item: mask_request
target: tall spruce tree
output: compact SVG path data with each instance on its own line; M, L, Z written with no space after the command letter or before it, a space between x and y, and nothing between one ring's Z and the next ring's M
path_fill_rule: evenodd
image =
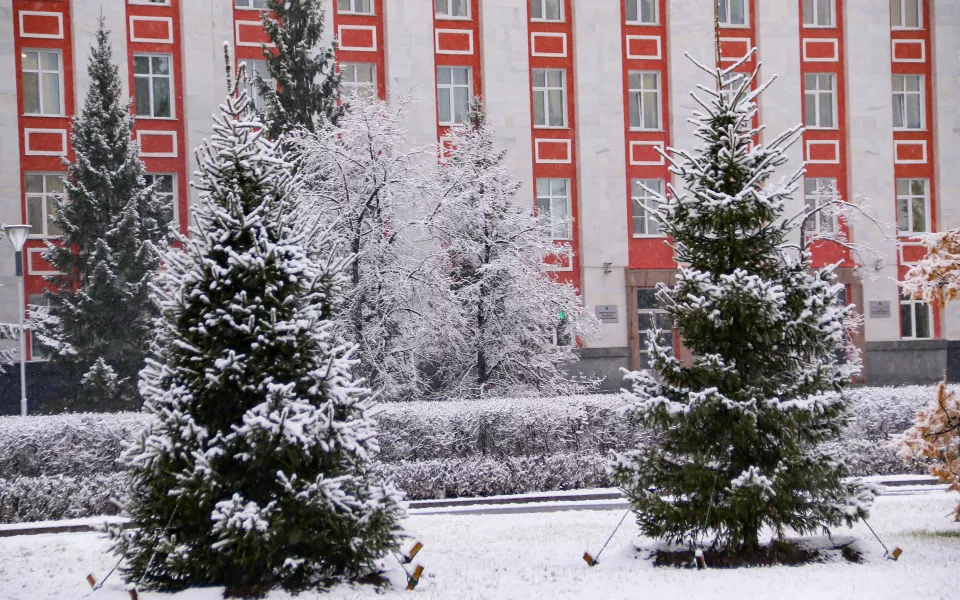
M125 557L126 578L150 589L175 590L196 586L226 586L227 595L259 596L276 587L294 591L317 585L326 578L363 576L378 558L398 546L403 508L398 491L371 478L371 460L378 448L365 394L351 375L351 347L336 336L332 319L340 292L342 261L307 256L305 218L291 207L298 186L278 142L269 142L251 110L249 96L242 90L229 95L215 120L213 136L198 150L200 196L191 237L165 256L165 269L155 289L162 310L155 347L139 381L147 410L157 422L124 456L133 473L128 511L137 529L116 533L115 550Z
M119 69L113 62L108 32L101 17L95 43L90 52L88 70L91 81L82 113L74 119L71 135L74 161L66 163L65 194L56 199L53 221L64 234L59 242L48 246L44 256L59 274L46 277L53 291L47 291L50 306L44 329L37 337L52 350L52 361L62 366L77 385L58 402L45 409L94 410L120 410L140 407L135 381L143 363L156 308L149 298L148 284L159 263L159 248L167 242L170 208L164 205L144 179L145 168L138 156L139 148L132 140L132 120L129 101L123 99Z
M611 467L615 480L628 494L643 534L676 543L700 543L704 538L725 549L751 554L759 549L761 528L767 527L780 538L788 529L806 534L866 517L873 489L847 478L849 471L839 458L823 450L821 444L838 436L846 421L845 387L860 369L859 357L850 349L848 332L852 307L842 305L833 266L813 272L810 254L790 236L799 236L798 219L785 218L785 203L796 191L804 169L773 183L774 172L788 161L784 151L803 134L800 125L760 146L752 143L763 129L752 126L757 112L756 98L766 86L751 90L757 72L743 78L738 88L722 93L701 87L710 97L692 120L703 145L695 151L672 150L671 171L683 181L686 192L671 187L655 216L672 239L680 269L675 287L658 286L657 297L695 359L684 365L655 339L651 344L657 378L645 371L627 375L633 386L630 416L660 434L660 443L648 449L618 456ZM713 78L718 91L732 73L753 57L753 53L724 70L697 65Z
M271 80L265 80L259 73L253 74L253 82L264 101L262 120L268 127L269 134L274 140L286 131L299 127L315 133L325 122L336 124L346 107L339 102L340 76L335 67L335 52L333 47L324 48L320 47L325 17L320 0L268 0L267 7L269 11L261 15L262 23L274 47L263 46L263 54Z

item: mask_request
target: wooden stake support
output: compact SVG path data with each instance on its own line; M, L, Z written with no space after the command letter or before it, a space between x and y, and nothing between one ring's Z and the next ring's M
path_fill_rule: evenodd
M413 575L409 576L407 590L412 591L415 589L424 570L424 566L418 565L415 569Z
M131 600L138 600L139 598L137 590L133 589L129 589L128 592Z
M695 558L698 571L699 570L706 570L707 566L703 552L701 549L697 549L695 553Z
M423 545L421 542L417 541L407 554L404 555L404 563L409 564L413 560L423 547Z
M890 553L889 558L890 559L894 561L897 561L900 556L902 555L903 551L900 547L895 547L893 551Z
M585 552L583 556L583 560L591 567L595 566L599 563L587 552Z
M87 583L91 586L91 588L95 587L96 583L96 580L93 574L88 574L85 579L86 579Z

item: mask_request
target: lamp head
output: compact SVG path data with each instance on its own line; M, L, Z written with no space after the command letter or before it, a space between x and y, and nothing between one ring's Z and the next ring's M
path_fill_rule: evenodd
M32 228L30 225L6 225L3 228L14 247L17 252L22 251L25 242Z

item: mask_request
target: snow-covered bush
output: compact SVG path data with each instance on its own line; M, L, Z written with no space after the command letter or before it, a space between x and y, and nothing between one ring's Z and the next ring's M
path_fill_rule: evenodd
M121 510L118 502L126 493L127 473L111 473L85 477L74 477L62 475L35 477L19 477L12 479L0 479L0 523L11 523L66 519L118 514Z

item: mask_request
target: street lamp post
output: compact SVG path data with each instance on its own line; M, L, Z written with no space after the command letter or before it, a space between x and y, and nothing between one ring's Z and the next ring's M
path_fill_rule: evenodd
M24 323L25 311L25 296L23 262L22 250L25 242L32 228L28 225L7 225L3 228L15 249L16 275L18 279L19 303L19 348L21 383L21 415L26 417L28 408L26 390L26 339Z

